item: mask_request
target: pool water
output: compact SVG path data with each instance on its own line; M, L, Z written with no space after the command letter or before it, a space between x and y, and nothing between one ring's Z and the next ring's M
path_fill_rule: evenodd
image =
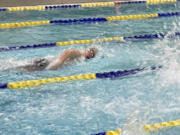
M0 82L4 83L16 81L39 79L43 78L93 73L113 71L138 68L152 66L163 66L162 70L152 71L148 71L115 79L103 79L72 81L61 83L54 83L34 88L30 88L21 90L14 90L6 89L0 90L0 134L5 135L17 134L24 135L88 135L119 128L123 128L125 135L143 135L146 133L142 131L142 125L147 124L175 120L180 118L180 59L180 39L177 37L170 38L149 40L133 40L121 42L117 41L102 43L96 42L90 45L77 45L47 48L23 50L16 51L0 52ZM62 41L90 39L118 36L129 36L159 33L171 34L180 30L180 17L163 18L117 21L100 23L51 25L9 29L0 29L0 47L37 44L42 43L48 43ZM26 59L58 55L66 49L71 48L83 49L89 46L95 46L99 50L97 56L93 59L85 61L81 61L54 71L31 72L5 71L6 67L11 67L18 61L25 62ZM0 12L0 23L20 21L26 21L49 20L77 18L94 17L104 17L117 15L114 7L103 7L99 8L69 9L62 9L46 11ZM120 15L135 14L172 12L179 11L180 2L175 4L150 5L146 6L144 4L136 5L123 5L120 9ZM154 135L179 135L180 127L174 127L149 134Z

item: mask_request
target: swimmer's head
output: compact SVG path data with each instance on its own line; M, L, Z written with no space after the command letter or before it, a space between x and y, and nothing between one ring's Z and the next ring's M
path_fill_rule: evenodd
M93 47L89 48L88 47L85 51L85 58L88 59L94 58L97 52L97 49Z

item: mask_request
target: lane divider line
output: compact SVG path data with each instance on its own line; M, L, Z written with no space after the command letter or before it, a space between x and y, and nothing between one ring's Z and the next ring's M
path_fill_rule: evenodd
M0 23L0 28L16 28L20 27L35 26L41 25L56 24L67 24L90 23L101 22L114 21L129 20L133 20L149 18L154 18L165 17L180 16L180 12L171 12L167 13L160 13L144 14L127 15L121 16L113 16L105 17L87 18L74 19L62 20L52 20L36 21L22 22L6 23Z
M52 47L65 46L69 45L84 44L89 44L95 42L105 42L118 41L122 41L122 42L135 39L161 39L167 37L171 37L171 38L173 37L180 36L180 32L176 32L170 35L164 34L165 33L153 34L146 34L142 35L128 36L122 37L120 36L104 38L94 39L78 40L69 41L65 41L53 43L48 43L38 44L28 45L16 46L4 47L0 47L0 52L10 51L17 50L23 50L32 49L43 48Z
M27 11L34 10L41 11L48 10L59 9L59 8L63 9L76 8L81 8L79 7L86 8L90 8L95 7L93 8L102 7L110 7L108 6L112 7L118 5L136 4L148 4L146 5L152 4L150 5L155 4L162 4L171 3L175 3L179 0L138 0L134 1L123 1L107 2L102 2L88 3L72 4L68 4L52 5L47 5L31 6L26 6L14 7L0 8L0 12L3 11L13 12L18 11Z
M175 120L167 122L158 123L148 124L144 125L143 130L144 128L145 133L156 132L163 129L175 127L180 126L180 119L176 119L178 120ZM112 130L108 131L94 134L90 134L93 135L120 135L118 134L122 133L122 129L118 129L114 131Z
M101 73L95 73L83 74L70 76L60 77L48 78L36 80L19 81L17 82L1 83L0 85L0 89L7 89L5 88L14 89L18 89L31 88L47 84L54 83L77 80L82 80L89 79L87 80L96 79L104 79L108 78L112 79L120 77L124 77L124 76L136 74L136 73L141 72L147 70L157 70L162 68L162 66L156 66L158 67L153 66L151 67L146 67L133 69L127 70L114 71Z

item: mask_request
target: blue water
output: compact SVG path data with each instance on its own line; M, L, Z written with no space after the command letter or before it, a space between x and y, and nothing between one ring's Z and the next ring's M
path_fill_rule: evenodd
M163 65L163 69L156 71L148 71L137 74L115 79L69 81L71 82L49 84L34 88L19 90L12 90L8 89L0 90L0 134L5 135L30 135L88 135L95 133L122 128L127 131L124 135L141 135L146 134L140 129L145 124L175 120L180 118L180 90L180 62L179 58L180 50L180 38L166 38L157 40L137 40L121 42L93 43L92 46L97 47L99 51L97 55L94 59L86 61L81 61L54 71L31 72L33 73L14 71L3 71L4 68L13 66L13 61L21 61L32 58L58 55L66 49L71 48L75 48L82 49L91 45L78 45L48 48L4 52L0 52L0 82L7 82L28 80L62 76L122 70L148 66L154 66ZM141 35L161 32L169 34L180 30L179 17L172 17L168 18L145 19L139 20L128 20L112 22L86 24L64 25L51 25L9 29L0 29L0 47L19 45L29 45L41 43L47 43L71 40L89 39L118 36L130 36L142 34ZM94 8L74 9L46 11L28 11L7 13L9 12L0 13L0 23L7 22L65 19L74 18L116 16L115 8L110 7L104 8ZM173 12L179 11L179 3L173 4L151 5L147 6L143 5L123 5L120 9L120 15L133 14ZM168 129L159 131L151 134L166 135L179 135L180 128L178 127Z

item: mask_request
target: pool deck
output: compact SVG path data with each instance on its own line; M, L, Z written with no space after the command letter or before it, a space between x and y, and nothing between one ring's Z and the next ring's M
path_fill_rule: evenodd
M44 5L49 5L64 4L68 4L83 3L98 2L108 2L119 1L123 1L121 0L0 0L0 7L9 7L24 6L29 6Z

